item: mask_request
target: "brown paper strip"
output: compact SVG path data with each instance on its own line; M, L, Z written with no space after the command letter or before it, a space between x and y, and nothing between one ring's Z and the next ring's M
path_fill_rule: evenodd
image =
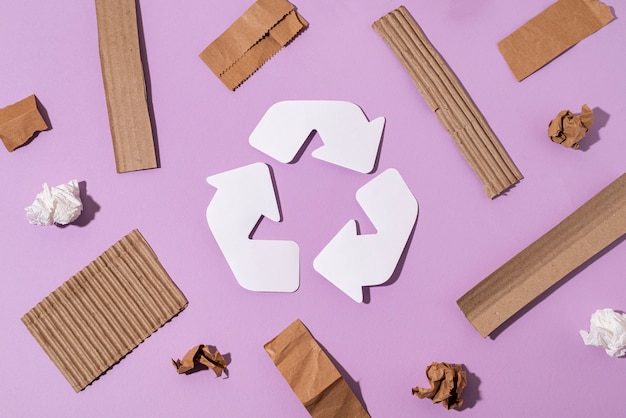
M521 27L498 43L498 48L518 81L522 80L551 61L566 50L603 27L614 19L613 15L609 7L597 0L559 0L530 20Z
M525 306L564 277L626 233L626 175L625 173L556 226L474 287L459 299L457 303L467 318L484 338Z
M47 130L49 128L38 109L36 95L32 95L16 103L0 109L0 138L9 152L11 152L28 141L36 132Z
M74 276L69 279L23 316L22 321L50 358L77 392L83 389L120 360L144 340L187 306L188 301L171 279L160 263L154 253L138 230L133 230Z
M96 6L101 66L117 170L118 173L155 168L157 167L156 152L147 101L144 74L141 60L135 0L95 0Z
M373 23L373 27L381 37L385 40L408 71L413 81L428 104L455 142L466 160L482 182L486 193L489 198L495 197L523 178L521 174L482 115L450 68L428 40L419 26L405 8L402 6Z
M314 417L370 417L344 379L301 321L298 319L291 324L276 337L265 345L265 349L276 366L310 414Z
M234 90L257 70L276 53L300 33L308 24L304 18L296 12L294 6L286 0L258 0L221 35L215 40L200 54L201 58L229 89Z

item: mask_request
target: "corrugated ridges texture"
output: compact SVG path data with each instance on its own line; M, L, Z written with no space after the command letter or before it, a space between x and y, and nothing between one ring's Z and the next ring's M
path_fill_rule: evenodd
M21 320L75 390L80 391L111 367L149 336L187 306L188 301L169 276L148 244L138 230L133 230L74 276L69 279L24 315Z

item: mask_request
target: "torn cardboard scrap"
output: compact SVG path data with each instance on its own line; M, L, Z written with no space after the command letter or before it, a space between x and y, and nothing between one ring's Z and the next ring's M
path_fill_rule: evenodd
M495 197L523 178L521 174L492 130L451 69L427 38L417 23L405 8L401 6L373 23L373 28L388 44L409 73L413 81L431 109L437 116L440 122L450 134L464 157L481 181L489 198Z
M200 57L215 74L229 89L234 90L283 47L286 45L308 26L308 22L297 12L292 4L285 0L257 0L250 8L204 50L200 53Z
M521 81L585 38L602 28L614 19L610 7L597 0L558 0L542 12L536 16L498 43L498 48L517 80Z
M204 366L209 369L213 370L217 377L222 375L223 371L227 369L226 360L216 348L211 352L210 346L201 344L193 348L186 353L182 360L176 360L172 359L172 362L179 374L189 374L199 370Z
M475 286L459 299L457 303L467 318L484 338L525 306L568 274L626 233L626 174L623 174L566 218L560 223Z
M9 152L13 151L17 148L23 145L37 132L49 129L38 108L36 95L32 95L20 101L4 108L0 109L0 138Z
M416 387L412 389L412 393L421 399L428 398L432 400L433 404L440 403L448 410L461 407L463 403L461 396L462 391L466 385L466 373L463 369L463 364L450 364L443 362L434 362L426 368L426 374L431 388L424 388Z
M593 111L586 104L582 106L582 110L580 115L575 115L568 110L561 111L549 124L548 129L548 135L553 142L575 149L579 148L579 142L584 138L588 131L594 120Z
M142 63L139 39L136 6L136 0L95 0L97 17L99 46L102 73L117 170L118 173L155 168L157 167L156 153L146 93L146 88Z
M46 353L69 382L76 392L81 391L187 306L188 301L169 276L158 260L155 254L138 230L133 230L45 298L22 317L22 321Z
M277 336L265 345L265 349L276 366L312 417L370 417L365 410L342 376L302 322L298 319L291 324Z

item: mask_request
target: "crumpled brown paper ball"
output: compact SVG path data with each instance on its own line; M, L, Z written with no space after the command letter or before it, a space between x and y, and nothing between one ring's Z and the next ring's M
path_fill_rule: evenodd
M421 399L426 398L432 399L432 403L441 403L447 409L458 408L462 406L461 392L466 387L466 373L463 369L463 364L456 364L452 365L444 362L434 362L426 368L426 374L431 386L430 388L424 388L416 387L412 389L412 393Z
M580 115L575 115L568 110L561 111L549 124L548 129L548 135L553 142L575 149L579 148L578 142L584 138L588 130L593 123L594 119L593 112L587 105L583 105L582 110Z

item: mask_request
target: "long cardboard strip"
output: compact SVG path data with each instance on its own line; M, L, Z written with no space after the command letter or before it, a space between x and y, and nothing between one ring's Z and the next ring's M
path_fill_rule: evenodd
M489 198L495 197L523 178L521 174L492 130L453 72L427 38L417 23L405 8L401 6L374 22L373 27L376 31L387 43L407 70L415 84L431 109L456 143L463 156L480 179Z
M95 0L97 17L100 58L108 112L117 170L118 173L155 168L157 167L156 153L146 93L146 88L140 50L136 5L135 0Z
M169 276L148 244L138 230L133 230L45 298L22 317L22 321L77 393L82 390L131 351L145 339L186 307L188 301Z
M597 0L558 0L550 6L498 43L498 48L518 81L521 81L585 38L602 28L615 18L612 13L610 7Z
M37 132L46 130L49 128L38 109L36 95L31 95L13 104L0 109L0 138L9 152L13 151L24 144Z
M214 73L229 89L234 90L283 47L299 34L308 24L304 18L297 12L292 4L285 0L257 0L231 26L200 53L200 57Z
M302 322L298 319L291 324L277 336L264 346L267 353L312 417L352 417L356 418L369 416L343 377Z
M626 174L623 174L556 226L475 286L456 302L467 318L484 338L525 306L564 277L626 233Z

